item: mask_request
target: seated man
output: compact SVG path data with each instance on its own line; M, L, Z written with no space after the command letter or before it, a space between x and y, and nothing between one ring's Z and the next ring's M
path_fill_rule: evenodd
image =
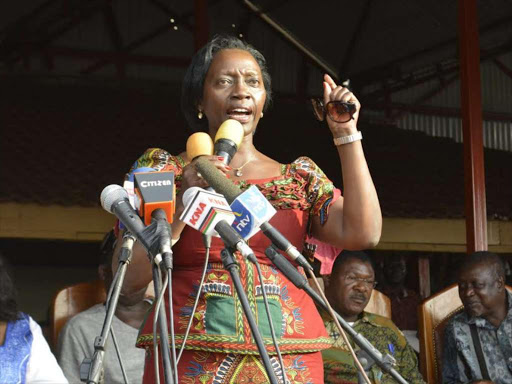
M442 367L443 383L486 383L507 384L512 383L512 295L505 288L505 272L503 263L500 257L493 253L481 251L472 254L465 259L459 270L458 277L459 296L464 306L464 312L456 315L447 325L445 331L445 339L443 347L443 363Z
M375 275L372 260L363 252L351 252L343 251L334 262L332 273L325 291L327 299L335 311L339 313L355 330L366 338L383 354L391 354L396 360L395 370L409 383L424 383L421 375L418 370L417 358L415 353L401 332L390 319L374 314L364 312L375 285ZM325 326L334 343L330 349L322 351L324 362L324 377L326 383L358 383L357 368L348 348L333 321L325 316ZM395 383L394 379L388 374L383 372L377 365L373 365L368 376L373 383ZM351 341L352 346L357 354L360 349L356 344Z
M84 358L92 358L94 353L94 341L101 333L106 314L105 304L98 304L68 320L59 336L58 349L59 363L70 383L80 383L80 366ZM129 296L120 296L112 324L121 355L126 374L130 383L142 383L145 355L145 351L135 347L138 330L146 313L151 306L151 301L145 300L145 290ZM104 372L104 383L125 383L119 361L110 333L105 348L103 364ZM113 278L111 265L115 238L113 230L106 235L101 248L101 261L98 270L100 278L105 281L107 293Z

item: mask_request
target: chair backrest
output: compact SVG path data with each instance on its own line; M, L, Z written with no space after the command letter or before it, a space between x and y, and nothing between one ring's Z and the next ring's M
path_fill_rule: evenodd
M103 280L97 280L90 282L86 282L67 287L57 292L52 302L50 312L50 335L53 348L56 348L59 333L69 318L93 306L106 300L106 294Z
M391 319L392 317L391 305L391 301L388 296L383 293L379 291L374 289L371 296L370 300L365 308L366 312L374 313L385 317Z
M424 378L427 383L436 383L441 382L442 358L444 331L447 324L452 317L463 310L463 306L459 297L457 284L453 284L434 295L424 300L420 305L418 311L418 318L419 322L418 335L420 343L420 369ZM507 287L508 291L512 291L512 287Z

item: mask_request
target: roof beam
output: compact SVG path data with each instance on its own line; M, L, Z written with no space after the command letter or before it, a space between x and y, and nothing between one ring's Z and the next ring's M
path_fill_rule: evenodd
M462 115L461 109L454 107L447 107L401 103L396 102L388 103L383 101L379 102L370 102L364 104L365 109L382 110L388 109L410 113L416 113L426 115L436 116L455 117L460 118ZM512 114L499 112L485 111L482 114L485 121L499 121L508 122L512 121Z
M368 17L370 13L373 0L366 0L360 13L358 21L347 48L344 53L343 63L341 64L339 74L343 77L347 77L349 68L355 53L356 48L362 34L367 24Z
M194 50L196 52L206 44L208 40L209 34L208 4L206 0L194 0L194 19L195 23L194 38Z
M146 0L151 4L160 10L170 18L174 19L175 23L166 22L152 31L128 44L124 48L124 52L129 52L142 46L157 37L171 30L175 24L182 26L191 32L193 32L194 28L186 19L192 15L192 13L188 13L181 15L178 14L166 5L157 0ZM107 65L111 64L110 60L104 59L82 69L80 73L83 74L89 74L97 71Z
M64 20L55 30L51 31L39 29L34 34L37 39L36 41L27 41L19 42L3 52L2 53L2 59L8 66L16 63L26 55L31 53L26 51L28 46L31 49L40 50L49 44L58 37L67 32L75 28L84 21L87 20L103 9L104 1L101 2L101 7L95 5L100 3L99 1L93 1L89 3L89 8L82 10L67 20ZM63 20L61 13L47 23L45 25L57 24ZM22 52L13 58L9 58L9 55L16 53L17 50ZM113 0L105 0L105 2L110 2Z
M440 50L451 47L456 51L457 37L455 37L403 56L390 62L367 69L353 75L352 74L352 79L357 82L360 87L375 81L382 81L383 78L396 77L397 67L402 63L411 59L415 59L419 56L428 54ZM512 15L508 15L500 19L480 28L479 32L480 36L506 26L509 26L512 21ZM402 76L399 72L397 76Z
M50 55L54 57L64 57L89 60L98 60L113 62L117 60L123 64L140 64L156 66L171 67L187 67L190 62L190 57L184 57L158 56L132 54L125 52L117 52L96 50L84 49L78 49L69 47L57 46L50 46L41 51L46 55Z
M429 101L447 88L457 80L460 77L456 74L451 77L447 80L440 76L440 82L439 86L434 89L427 92L420 97L414 101L413 105L420 105L424 103ZM396 121L396 120L401 118L404 114L409 111L401 111L400 113L392 114L392 119Z
M512 78L512 69L508 67L500 60L496 58L494 58L493 61L494 64L505 74L509 77Z
M402 90L407 89L426 82L441 76L446 76L454 73L458 73L460 66L458 62L454 62L443 67L445 68L439 68L443 66L441 65L432 66L425 69L425 75L415 75L415 73L410 73L402 76L402 78L395 83L390 85L388 90L379 89L363 95L366 102L370 101L374 101L384 96L388 92L394 93ZM483 62L494 58L512 49L512 39L503 44L492 49L486 50L481 50L480 61ZM440 67L436 70L427 70L432 67Z
M291 32L287 30L269 16L259 7L249 0L241 0L242 3L252 12L256 15L282 37L286 41L292 45L311 61L316 66L327 73L335 80L339 80L339 76L334 68L332 67L317 54L312 50L307 47L294 36Z
M193 12L189 12L182 15L179 14L175 11L165 4L158 0L147 0L150 4L154 6L161 11L168 17L173 18L177 24L181 25L191 32L194 32L194 26L187 21L188 18L193 15Z
M111 4L106 4L103 12L105 24L109 35L112 42L113 47L120 57L123 50L123 40L119 28L118 23ZM126 73L126 69L124 64L122 60L118 59L115 60L118 74L120 77L124 77Z
M9 25L4 28L0 31L0 35L6 34L10 31L16 31L22 29L25 24L29 22L33 22L33 21L39 14L43 12L53 4L51 3L55 3L59 0L47 0L42 3L34 9L25 14Z

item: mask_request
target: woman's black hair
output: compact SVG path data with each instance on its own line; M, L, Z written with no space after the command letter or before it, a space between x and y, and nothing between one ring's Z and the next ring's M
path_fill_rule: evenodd
M16 321L19 317L17 301L17 294L12 276L9 269L10 269L5 258L0 253L0 321L5 322Z
M237 49L249 52L254 58L260 67L262 74L264 87L266 91L266 98L263 111L266 111L272 100L271 83L271 79L264 56L257 50L249 44L232 35L216 35L203 47L194 55L185 75L182 83L181 104L182 111L187 121L190 128L195 132L201 131L208 132L208 124L207 119L200 119L197 117L198 111L198 107L203 95L204 82L214 56L218 52L225 49Z

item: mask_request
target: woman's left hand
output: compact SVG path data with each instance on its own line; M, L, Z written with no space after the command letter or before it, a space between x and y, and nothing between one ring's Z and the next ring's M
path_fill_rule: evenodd
M323 87L324 91L324 105L327 105L328 102L338 100L355 104L356 110L352 117L352 119L344 123L339 123L334 121L328 116L325 116L329 127L334 137L350 135L357 131L357 123L361 106L358 100L352 92L346 87L336 85L333 79L326 73L324 77Z

